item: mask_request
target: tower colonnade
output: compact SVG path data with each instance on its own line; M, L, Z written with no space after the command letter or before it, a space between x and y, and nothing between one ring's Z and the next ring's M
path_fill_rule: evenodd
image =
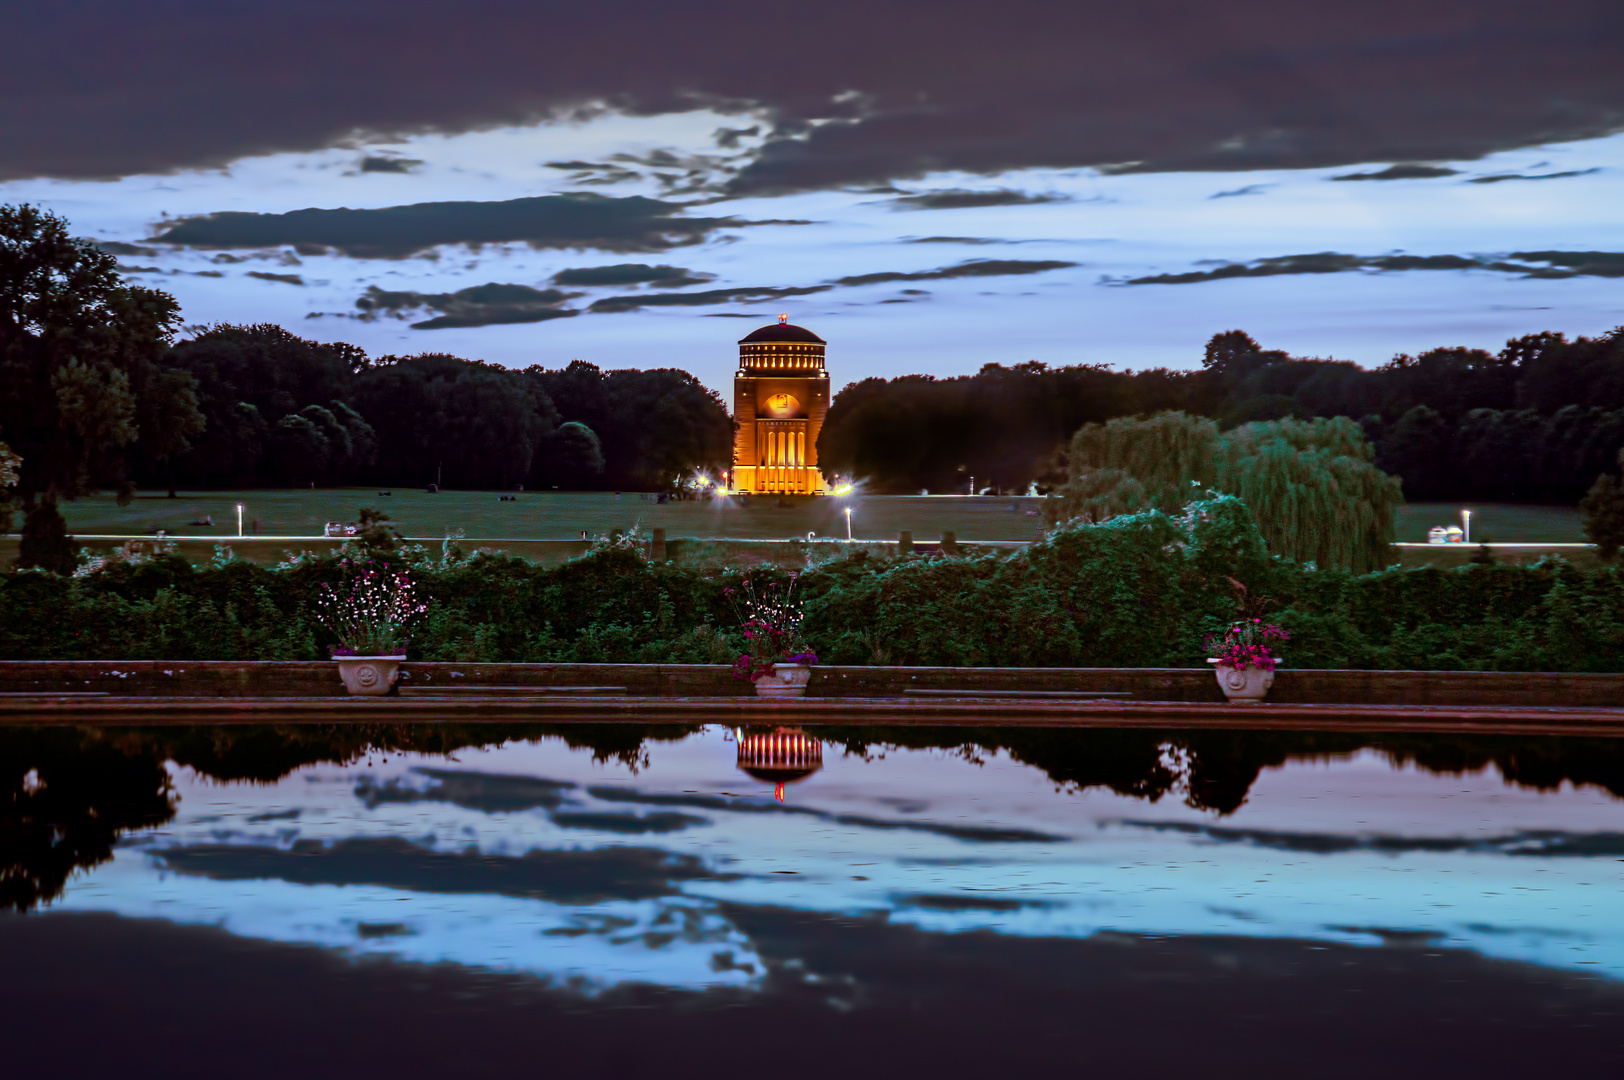
M827 490L818 468L816 442L829 405L829 377L825 366L826 343L811 331L787 323L787 316L780 316L779 322L760 328L739 341L739 362L734 391L734 415L737 422L731 490L742 493L823 494Z

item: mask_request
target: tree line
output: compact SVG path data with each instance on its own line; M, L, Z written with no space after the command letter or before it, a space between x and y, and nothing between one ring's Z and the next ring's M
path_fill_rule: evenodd
M1034 361L1010 367L990 363L975 375L943 379L920 375L860 381L837 394L819 441L820 460L827 470L863 479L876 491L967 491L971 476L979 489L1024 490L1031 481L1050 487L1066 480L1065 447L1082 425L1172 410L1210 419L1224 431L1252 421L1344 417L1360 426L1374 446L1376 466L1402 478L1404 494L1411 499L1466 498L1513 501L1574 501L1604 472L1616 471L1616 454L1624 442L1624 327L1594 339L1543 332L1513 339L1498 353L1466 348L1439 348L1368 369L1343 361L1296 357L1263 347L1241 330L1217 334L1208 342L1200 369L1120 372L1098 364L1053 368Z
M686 372L669 369L606 371L580 360L559 371L533 366L519 371L442 354L372 359L354 345L308 342L275 325L213 327L172 347L165 360L194 379L206 425L188 449L165 462L147 458L137 462L138 477L149 482L167 470L169 482L198 487L359 483L485 489L669 488L684 475L727 461L733 426L719 398Z
M608 371L578 360L560 371L534 366L519 371L442 354L372 358L356 346L306 341L276 325L216 326L180 341L180 308L171 295L124 281L115 259L92 242L71 237L65 220L35 207L0 205L0 511L0 530L9 529L17 508L25 513L20 564L67 571L73 561L58 503L109 486L127 499L137 484L201 487L365 483L482 488L668 488L693 471L727 464L734 428L720 399L686 372L671 369Z

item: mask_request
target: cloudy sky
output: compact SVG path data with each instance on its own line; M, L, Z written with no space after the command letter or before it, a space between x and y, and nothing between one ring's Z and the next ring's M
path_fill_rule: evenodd
M1374 364L1441 344L1498 347L1507 337L1543 329L1596 335L1624 322L1624 10L1615 0L1375 0L1326 8L1279 0L1099 2L748 3L288 0L273 6L174 1L64 0L14 19L0 46L0 201L41 203L117 253L132 278L173 292L191 324L276 321L309 338L355 341L374 355L445 352L512 365L682 366L723 390L742 334L781 311L827 337L836 385L865 375L960 374L992 361L1193 366L1211 333L1240 326L1271 347Z

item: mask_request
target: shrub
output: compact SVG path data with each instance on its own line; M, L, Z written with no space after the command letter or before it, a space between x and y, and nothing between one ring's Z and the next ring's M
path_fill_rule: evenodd
M1361 575L1270 555L1244 503L1217 495L1191 504L1177 517L1152 509L1094 524L1070 524L1014 555L876 557L865 551L810 566L798 579L806 599L805 642L825 663L990 666L1202 666L1205 636L1222 632L1236 618L1234 578L1247 586L1251 611L1291 633L1288 667L1605 671L1624 667L1624 575L1617 569L1582 570L1555 558L1530 567L1501 565L1381 570ZM410 644L412 659L466 662L732 662L743 645L724 594L746 571L649 564L634 551L608 544L562 565L545 566L499 553L465 556L449 545L435 556L417 546L369 553L384 571L408 569L430 611ZM292 556L275 568L257 566L223 556L196 568L172 553L137 562L114 560L75 578L32 569L0 575L0 659L320 659L337 640L314 617L322 583L337 579L340 556Z

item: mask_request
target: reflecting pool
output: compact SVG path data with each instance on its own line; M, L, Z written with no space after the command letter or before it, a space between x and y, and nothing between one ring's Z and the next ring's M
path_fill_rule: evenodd
M8 797L0 827L0 1009L23 1028L29 1066L92 1074L144 1055L167 1075L334 1075L364 1069L480 1075L555 1068L592 1075L984 1073L1021 1067L1243 1075L1495 1075L1555 1066L1624 1067L1624 740L1121 730L640 727L635 725L297 726L0 729L0 763Z

